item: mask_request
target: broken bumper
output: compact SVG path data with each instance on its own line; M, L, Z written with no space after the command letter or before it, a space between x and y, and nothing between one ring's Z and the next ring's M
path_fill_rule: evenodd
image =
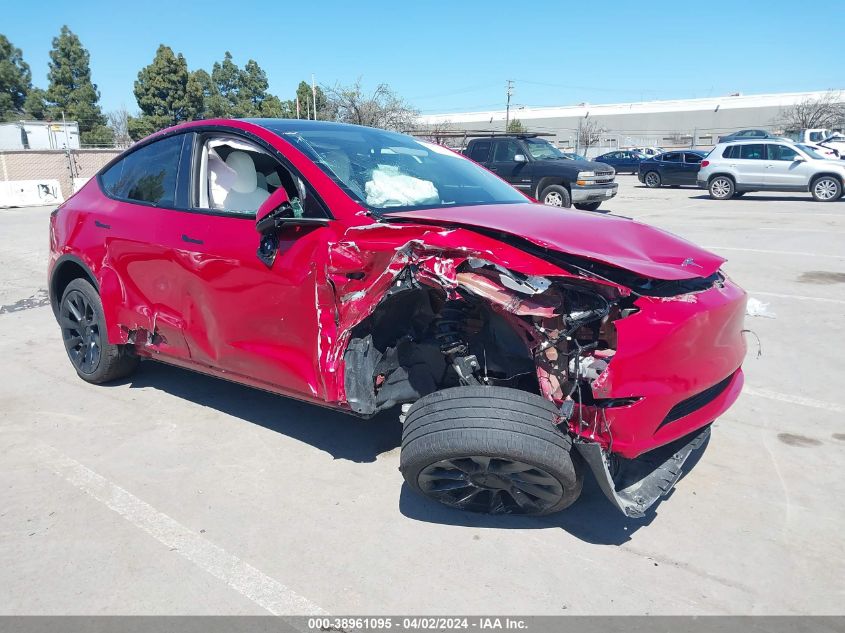
M609 183L611 184L589 185L571 185L571 198L573 203L583 203L596 202L613 198L617 194L618 188L618 183Z
M606 497L625 515L632 518L643 518L646 512L656 501L670 492L683 473L683 465L693 452L703 447L710 435L709 425L691 435L632 460L620 460L613 466L599 444L577 439L574 444L582 458L588 463Z

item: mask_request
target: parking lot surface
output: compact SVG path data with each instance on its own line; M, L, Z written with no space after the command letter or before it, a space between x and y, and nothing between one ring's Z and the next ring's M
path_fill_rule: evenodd
M48 208L0 209L0 614L253 614L282 613L387 614L845 614L845 550L842 546L845 451L845 202L815 203L806 195L755 195L718 203L694 188L645 189L633 176L620 176L620 194L601 209L660 226L729 258L725 269L769 314L746 319L762 346L749 337L745 390L738 403L715 423L709 445L675 490L644 520L628 520L610 505L589 477L580 500L566 512L541 519L477 516L443 508L407 491L398 470L400 424L388 415L366 421L149 361L130 380L111 386L93 386L78 379L66 357L45 293Z

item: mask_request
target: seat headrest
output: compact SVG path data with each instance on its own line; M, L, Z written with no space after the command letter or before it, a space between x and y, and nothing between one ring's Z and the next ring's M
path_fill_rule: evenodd
M235 179L231 186L231 190L243 193L248 193L257 190L257 175L255 166L253 160L247 153L240 151L232 151L226 159L226 165L234 171L235 175Z

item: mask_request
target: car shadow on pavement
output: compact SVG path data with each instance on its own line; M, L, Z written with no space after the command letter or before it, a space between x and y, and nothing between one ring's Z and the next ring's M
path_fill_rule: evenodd
M676 492L675 488L653 505L642 519L632 519L623 514L608 501L592 474L587 472L584 479L582 494L572 506L558 513L543 517L527 517L500 515L487 515L462 511L444 506L412 491L407 484L403 484L399 502L400 512L406 517L417 521L483 529L520 529L525 530L558 528L587 543L602 545L620 545L630 540L635 532L651 524L657 517L661 503L671 503L671 498ZM706 450L709 440L701 449L692 453L684 466L681 480L692 471ZM687 490L684 494L692 494Z
M355 462L372 462L382 453L395 449L400 445L402 430L397 411L386 411L368 420L359 419L353 416L202 374L152 361L145 361L130 379L114 384L127 384L132 388L153 388L307 443L330 454L336 459L343 459Z

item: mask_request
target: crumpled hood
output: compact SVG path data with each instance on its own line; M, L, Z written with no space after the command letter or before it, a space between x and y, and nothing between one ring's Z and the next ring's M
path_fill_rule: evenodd
M725 259L665 231L625 218L529 203L440 208L392 213L384 213L385 217L406 220L417 220L504 232L527 240L539 246L612 265L648 277L664 280L675 280L709 276L718 270Z

